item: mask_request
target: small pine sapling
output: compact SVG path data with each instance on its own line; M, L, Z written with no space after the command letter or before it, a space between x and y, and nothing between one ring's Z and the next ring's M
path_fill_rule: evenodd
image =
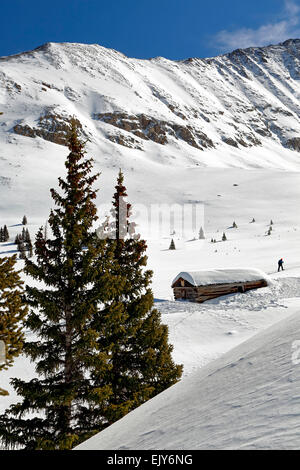
M174 239L172 239L169 247L169 250L175 250L176 249L174 241Z
M199 239L205 239L204 231L203 230L202 225L199 231Z

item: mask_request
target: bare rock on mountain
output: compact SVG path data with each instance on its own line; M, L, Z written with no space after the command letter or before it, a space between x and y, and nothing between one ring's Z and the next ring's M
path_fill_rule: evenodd
M208 138L208 136L199 130L195 129L191 126L186 126L157 119L143 114L131 115L119 112L113 113L95 113L93 116L94 119L107 123L131 133L145 140L149 140L163 145L169 142L168 138L172 137L178 140L179 139L200 150L204 148L214 147L212 140Z
M31 127L27 124L16 124L13 128L14 133L28 137L34 138L36 137L40 137L48 141L61 145L67 145L67 137L70 130L70 123L72 118L71 116L67 117L60 115L51 109L50 109L38 118L36 127ZM85 133L83 132L82 125L78 119L75 119L77 125L81 132L81 134L87 137Z
M298 152L300 152L300 137L294 137L287 140L286 145L289 149L294 150Z

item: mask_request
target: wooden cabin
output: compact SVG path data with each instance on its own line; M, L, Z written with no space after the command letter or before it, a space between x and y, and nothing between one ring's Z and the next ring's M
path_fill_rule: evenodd
M175 278L172 284L175 300L186 300L201 303L206 301L212 299L229 294L239 293L243 293L250 290L268 286L269 277L261 271L256 269L234 268L229 269L218 269L204 270L192 272L180 272Z

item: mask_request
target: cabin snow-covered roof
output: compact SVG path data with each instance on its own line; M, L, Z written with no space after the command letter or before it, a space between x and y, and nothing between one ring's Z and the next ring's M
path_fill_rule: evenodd
M199 271L195 271L181 272L176 276L172 283L172 287L176 281L181 278L185 280L194 286L199 286L215 284L235 283L244 282L263 280L263 279L269 283L270 279L262 270L251 268L229 268L227 269L224 268L220 269L204 269Z

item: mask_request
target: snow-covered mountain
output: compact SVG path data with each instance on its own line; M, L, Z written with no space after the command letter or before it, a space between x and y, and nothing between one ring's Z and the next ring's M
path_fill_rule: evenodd
M44 200L40 207L35 194L30 191L33 186L39 191L53 184L63 168L63 162L66 155L65 138L69 120L73 115L77 120L87 141L88 151L92 153L100 170L107 169L106 175L121 166L126 173L136 171L135 178L139 182L141 171L153 180L163 171L181 167L268 168L300 170L300 124L299 82L300 40L295 39L276 46L240 50L210 59L188 59L184 61L171 61L160 57L148 60L140 60L129 58L118 52L100 46L68 43L48 43L32 51L0 58L0 125L0 190L5 194L12 188L7 200L18 208L26 202L38 214L45 208Z
M30 137L39 137L60 144L65 144L64 132L67 119L73 114L83 125L83 133L93 142L110 141L116 144L147 151L151 149L145 144L149 140L161 145L169 143L187 153L194 149L200 150L216 148L223 142L230 146L241 148L263 145L267 139L290 149L300 150L300 125L299 82L300 40L289 40L277 46L237 50L229 54L209 59L188 59L184 61L171 61L160 57L148 60L131 59L118 52L95 45L48 43L32 51L1 59L0 69L2 102L4 114L2 124L5 131Z

